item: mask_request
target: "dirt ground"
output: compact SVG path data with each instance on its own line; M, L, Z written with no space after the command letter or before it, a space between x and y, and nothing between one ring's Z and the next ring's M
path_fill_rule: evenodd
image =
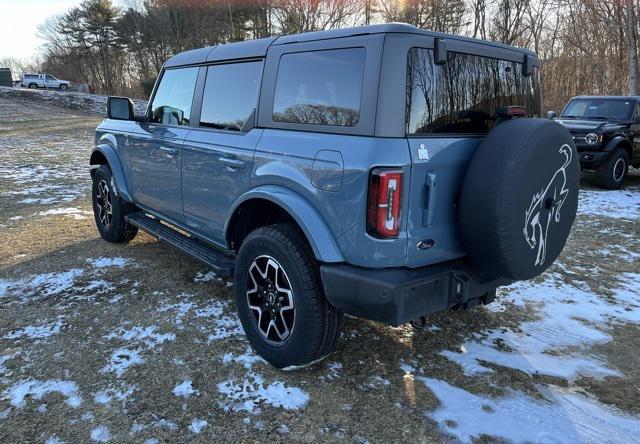
M559 262L540 278L501 289L496 303L467 312L452 312L433 316L424 332L405 326L395 328L348 317L337 351L319 364L293 371L277 371L252 354L234 311L231 284L142 232L128 245L111 245L99 239L90 210L88 159L98 118L27 98L0 96L0 442L316 442L636 442L640 433L640 173L633 172L624 191L606 192L591 188L591 176L583 177L579 214L570 240Z

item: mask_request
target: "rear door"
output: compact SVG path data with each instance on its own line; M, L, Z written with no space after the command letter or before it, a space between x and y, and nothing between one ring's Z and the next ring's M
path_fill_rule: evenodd
M194 231L213 241L224 245L224 223L234 201L249 188L255 148L262 134L262 130L255 128L255 118L262 73L263 61L255 59L241 62L216 64L200 68L204 81L200 113L194 128L188 135L182 151L182 188L185 223Z
M539 102L537 92L536 69L531 77L522 75L522 64L513 60L524 55L515 51L511 60L504 60L498 57L512 56L508 53L496 53L494 57L481 56L480 52L492 56L490 51L477 45L459 44L459 51L450 42L445 64L439 65L434 64L434 51L429 48L412 47L408 52L407 81L408 85L406 127L409 148L412 162L407 231L409 241L406 260L407 266L417 266L457 258L465 254L458 235L458 212L457 203L468 164L484 136L495 125L497 109L506 106L524 106L533 115L539 116Z
M150 105L147 122L140 124L138 133L132 138L131 149L131 172L134 201L145 208L173 221L181 222L183 218L181 176L181 161L183 142L190 129L191 110L198 71L197 67L168 69L164 71Z

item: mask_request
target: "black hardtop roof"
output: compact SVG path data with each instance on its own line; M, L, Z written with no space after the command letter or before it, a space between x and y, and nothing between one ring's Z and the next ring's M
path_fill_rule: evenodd
M494 42L438 32L423 30L411 25L403 23L387 23L349 28L311 32L237 42L184 51L173 56L165 63L165 67L170 67L199 64L209 62L257 57L264 57L270 45L278 45L331 39L361 35L373 34L398 33L420 34L437 38L443 38L471 42L511 51L516 51L536 56L532 51Z
M624 95L619 96L609 95L579 95L581 96L576 96L571 99L571 100L578 99L610 99L631 100L640 100L640 96Z

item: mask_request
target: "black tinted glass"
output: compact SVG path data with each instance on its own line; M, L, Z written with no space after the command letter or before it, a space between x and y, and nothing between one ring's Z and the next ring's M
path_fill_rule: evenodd
M252 114L257 104L262 68L262 62L248 62L223 65L208 66L200 122L200 126L237 131L241 131Z
M170 125L181 125L188 126L189 122L193 97L198 71L197 67L173 69L165 71L155 94L151 108L151 114L150 118L152 122L160 123Z
M287 54L282 56L279 67L274 102L273 121L296 123L352 127L358 124L364 71L365 48L344 49Z
M426 49L414 48L409 53L407 117L408 134L441 133L482 134L488 132L496 122L497 109L508 106L520 106L527 109L529 116L540 116L540 108L538 86L538 69L536 68L531 76L522 76L522 64L514 62L453 52L449 52L446 65L435 67L433 63L433 51Z
M608 99L594 98L592 99L575 99L569 102L562 114L561 117L568 118L605 119L617 119L624 120L632 117L636 102L628 99Z

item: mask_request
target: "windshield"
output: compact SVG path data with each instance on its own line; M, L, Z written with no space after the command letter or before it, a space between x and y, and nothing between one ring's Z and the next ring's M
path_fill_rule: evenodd
M608 119L621 120L630 119L633 113L635 102L634 100L624 99L592 98L594 99L575 99L569 102L562 113L561 117L566 118L599 119Z

